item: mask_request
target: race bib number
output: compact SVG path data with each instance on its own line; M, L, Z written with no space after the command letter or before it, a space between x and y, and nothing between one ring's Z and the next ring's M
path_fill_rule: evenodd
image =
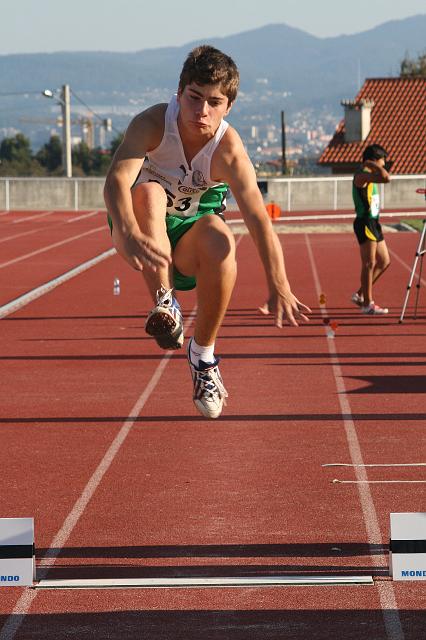
M371 214L372 217L376 218L379 216L380 208L380 202L379 195L377 194L373 194L371 198L370 208Z
M182 213L188 211L192 204L191 197L185 196L187 197L178 198L167 188L163 187L165 191L167 198L167 208L169 211L169 213L175 213L173 212ZM155 182L163 186L159 180L150 179L149 182ZM172 211L169 210L172 209Z

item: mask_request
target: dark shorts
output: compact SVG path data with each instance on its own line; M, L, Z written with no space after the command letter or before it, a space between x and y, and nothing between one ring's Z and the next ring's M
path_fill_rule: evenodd
M203 212L190 217L181 217L170 215L166 216L166 221L167 233L173 252L180 238L192 227L194 223L204 215L220 215L213 212ZM193 289L196 285L195 277L182 275L174 266L173 269L173 285L175 289L184 291ZM112 233L113 224L109 214L107 218L111 233ZM222 215L220 217L224 219Z
M379 242L384 240L381 226L377 219L373 218L356 218L354 221L353 226L355 234L360 245L365 243L367 241Z

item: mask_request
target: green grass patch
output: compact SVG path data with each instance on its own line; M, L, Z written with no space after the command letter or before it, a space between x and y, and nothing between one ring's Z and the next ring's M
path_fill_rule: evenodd
M419 218L416 218L412 219L404 219L404 223L412 227L420 232L423 228L423 220Z

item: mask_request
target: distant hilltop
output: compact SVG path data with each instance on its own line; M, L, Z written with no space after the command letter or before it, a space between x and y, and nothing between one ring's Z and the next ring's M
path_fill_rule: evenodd
M415 57L426 50L426 13L402 20L390 21L364 32L330 38L319 38L284 24L275 24L230 36L188 43L184 46L143 50L131 53L97 52L62 52L46 54L17 54L0 56L0 76L2 80L2 92L37 91L46 87L56 88L67 82L76 91L89 91L97 96L97 102L108 101L114 92L145 92L158 87L175 90L179 71L188 51L195 45L206 42L221 49L232 56L240 68L242 80L241 87L242 92L260 91L283 92L290 107L296 108L332 104L338 106L341 99L353 97L366 77L398 76L400 63L406 54Z

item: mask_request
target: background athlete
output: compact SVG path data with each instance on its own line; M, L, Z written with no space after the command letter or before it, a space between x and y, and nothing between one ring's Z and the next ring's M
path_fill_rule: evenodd
M390 182L390 176L385 167L387 153L385 149L377 144L369 145L364 151L362 168L355 174L353 181L353 197L356 215L354 223L354 230L360 247L361 267L361 273L360 277L361 285L357 292L352 295L352 301L359 306L364 314L371 315L382 315L388 313L388 309L375 304L373 297L373 285L390 265L390 258L379 220L380 206L378 183L386 183Z
M114 157L105 183L105 196L114 245L121 256L133 267L142 272L155 304L146 321L146 330L163 349L178 348L183 345L183 325L179 304L174 294L175 290L186 290L197 287L197 312L194 334L188 345L188 359L194 383L193 399L198 410L206 417L215 418L220 415L227 395L214 352L215 340L225 314L236 279L235 243L233 235L224 221L222 214L229 185L256 246L265 271L269 292L268 303L275 316L276 325L281 327L284 316L292 326L308 319L304 313L311 311L293 295L286 274L282 249L268 216L257 184L255 172L237 132L224 121L237 95L239 80L238 68L230 57L210 46L201 46L190 52L182 68L177 95L168 104L158 104L134 117Z

